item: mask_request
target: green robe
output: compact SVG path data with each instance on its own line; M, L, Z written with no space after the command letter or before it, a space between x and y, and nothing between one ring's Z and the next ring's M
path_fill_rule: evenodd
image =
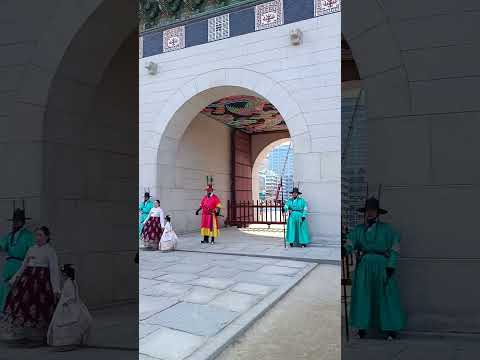
M27 229L23 228L16 233L12 240L11 233L0 239L0 250L7 253L7 259L4 264L0 281L0 311L3 311L8 294L10 290L10 286L8 282L11 278L19 269L28 250L34 244L33 233ZM8 259L8 257L13 257L16 259Z
M139 206L139 236L141 236L141 233L143 228L143 224L144 222L147 218L150 212L154 205L152 201L150 200L149 200L145 202L141 202Z
M287 202L284 207L285 211L290 212L287 224L286 239L289 244L299 243L300 244L309 244L310 242L307 220L302 221L302 217L306 217L308 213L307 210L307 202L303 198L297 197L296 199L291 198Z
M358 225L350 232L345 247L348 254L359 249L364 254L358 262L353 276L350 315L350 323L353 328L366 330L373 329L384 331L397 331L402 330L406 322L406 318L401 306L399 292L396 279L396 270L389 280L386 275L386 267L396 268L400 247L400 235L387 223L378 223L373 225L365 232L366 225Z

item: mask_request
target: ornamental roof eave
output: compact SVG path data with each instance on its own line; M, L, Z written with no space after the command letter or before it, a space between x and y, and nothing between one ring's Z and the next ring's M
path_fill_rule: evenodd
M266 0L229 0L231 1L226 1L227 5L219 5L209 8L204 11L192 14L185 15L182 11L178 12L175 17L163 17L163 21L159 19L152 25L147 28L142 29L142 20L140 23L139 35L141 36L148 33L160 31L164 29L185 25L189 23L204 20L216 16L231 12L234 10L237 11L266 2ZM203 0L207 2L209 0Z

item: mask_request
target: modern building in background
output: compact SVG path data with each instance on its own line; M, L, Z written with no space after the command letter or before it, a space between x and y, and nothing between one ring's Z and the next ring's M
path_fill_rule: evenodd
M273 200L276 198L278 189L281 179L283 184L283 198L288 199L290 191L291 191L294 185L294 166L293 153L290 142L288 142L275 148L268 154L265 162L258 174L259 175L253 174L255 176L259 176L260 192L264 194L264 200ZM282 198L281 192L280 194L279 192L278 199Z

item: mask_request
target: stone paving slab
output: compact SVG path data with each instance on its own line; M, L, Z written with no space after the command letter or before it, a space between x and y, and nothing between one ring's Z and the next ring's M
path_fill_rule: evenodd
M142 270L140 273L140 278L153 280L157 278L167 274L167 273L160 270Z
M141 339L154 332L158 330L160 326L156 325L152 325L143 323L140 323L139 326L139 339Z
M183 301L192 303L203 304L207 304L224 291L200 286L193 286L192 290L185 295L182 299Z
M309 264L307 268L305 268L297 278L290 278L290 281L280 286L273 292L257 304L243 315L239 317L217 336L211 339L189 357L188 360L214 360L226 348L231 344L252 325L255 321L261 317L273 306L297 283L317 265Z
M217 307L227 309L231 311L238 312L243 312L247 310L257 303L262 298L259 296L253 295L236 292L229 291L215 298L210 304Z
M180 296L188 292L192 286L178 283L158 282L150 288L145 288L141 289L141 294L151 296L169 296L171 297L176 296Z
M234 281L243 282L248 282L263 285L272 285L277 286L283 283L288 282L291 277L282 275L274 275L256 272L250 272L244 271L246 272L242 272L233 278Z
M185 273L171 273L158 278L162 281L174 283L190 283L190 282L199 278L199 276L193 274Z
M281 260L277 262L273 265L280 266L297 268L305 268L307 265L307 263L299 261L285 260Z
M237 283L237 285L236 285L229 290L236 292L237 292L254 295L262 295L264 296L271 292L273 288L269 286L247 283Z
M216 265L220 266L229 267L233 267L243 271L256 271L266 264L265 263L257 262L248 262L237 260L233 260L231 261L219 262L215 262Z
M192 282L192 285L196 285L217 289L224 290L236 283L235 282L234 280L223 278L204 277L196 280Z
M257 270L261 273L276 275L285 275L290 276L294 275L300 271L300 268L295 268L282 266L268 265L267 265Z
M141 290L145 288L149 288L153 286L158 284L158 281L152 279L140 278L139 281L139 289Z
M140 295L139 300L139 316L140 320L144 320L176 304L178 300L174 298L162 297L157 297Z
M159 327L159 329L153 333L140 340L140 354L150 356L156 359L167 360L180 360L185 358L190 355L205 342L206 338L179 331L163 327Z
M279 259L261 258L252 258L243 256L192 252L179 252L165 253L140 251L140 263L146 262L150 265L140 267L140 272L145 271L149 277L151 268L157 268L166 273L152 282L144 281L140 292L141 312L140 328L142 339L140 346L143 358L164 359L185 355L175 353L175 349L163 348L168 354L156 352L155 347L143 347L154 339L159 347L158 329L163 328L203 338L204 342L186 359L177 357L181 360L199 360L214 359L214 355L267 310L316 265L312 263L306 263L304 268L291 263L279 264ZM269 274L258 271L267 266L273 267L274 271L290 274L284 275ZM155 300L160 305L155 310ZM179 334L178 341L184 341Z
M185 273L192 273L194 274L199 273L211 267L211 265L207 264L175 264L165 268L163 269L168 272Z
M308 259L315 261L340 262L340 247L324 246L308 246L305 248L298 248L284 247L283 236L283 232L275 231L257 231L253 232L231 228L222 228L219 237L214 245L208 244L201 244L198 233L180 234L177 249L181 251L194 251L208 253L236 254L258 256L263 256L283 258Z
M151 325L160 325L192 334L200 336L212 336L216 334L238 316L238 312L234 312L229 310L211 305L197 304L182 302L163 311L147 319L144 323Z
M221 274L222 276L227 278L232 277L236 275L242 271L243 270L235 266L235 264L230 264L232 265L228 267L222 266L215 266L203 271L198 275L203 276L215 276Z

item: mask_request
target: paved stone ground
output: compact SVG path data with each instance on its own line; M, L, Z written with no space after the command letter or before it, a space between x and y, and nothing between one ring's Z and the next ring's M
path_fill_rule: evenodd
M16 349L2 345L0 348L0 360L68 360L103 360L107 359L124 360L138 360L138 351L128 351L105 349L93 349L91 348L79 349L67 352L56 352L47 347L30 349Z
M339 302L340 280L340 266L320 264L314 269L281 300L219 356L216 360L292 360L296 359L309 360L340 360L340 306Z
M224 346L273 305L310 270L316 266L312 263L270 258L187 252L178 251L167 253L140 251L140 354L140 359L183 360L213 359Z
M452 335L405 333L398 340L391 342L378 338L360 340L355 338L348 344L344 343L342 347L342 360L357 360L361 359L380 360L421 360L425 359L446 360L474 360L479 359L480 349L480 335Z
M179 235L178 250L232 254L257 255L277 257L295 258L299 260L306 259L317 260L340 261L340 247L331 247L309 246L305 248L293 248L287 247L285 250L283 239L283 232L282 228L272 226L271 230L259 228L253 226L247 229L227 228L221 228L220 236L215 245L205 244L201 244L198 232Z
M82 360L86 359L91 360L115 359L120 360L138 360L138 304L112 306L101 310L91 311L94 322L91 336L88 347L80 348L70 352L55 352L51 347L44 347L29 349L22 347L14 347L9 345L4 342L0 342L0 360L28 360L32 359L58 360L63 359Z

